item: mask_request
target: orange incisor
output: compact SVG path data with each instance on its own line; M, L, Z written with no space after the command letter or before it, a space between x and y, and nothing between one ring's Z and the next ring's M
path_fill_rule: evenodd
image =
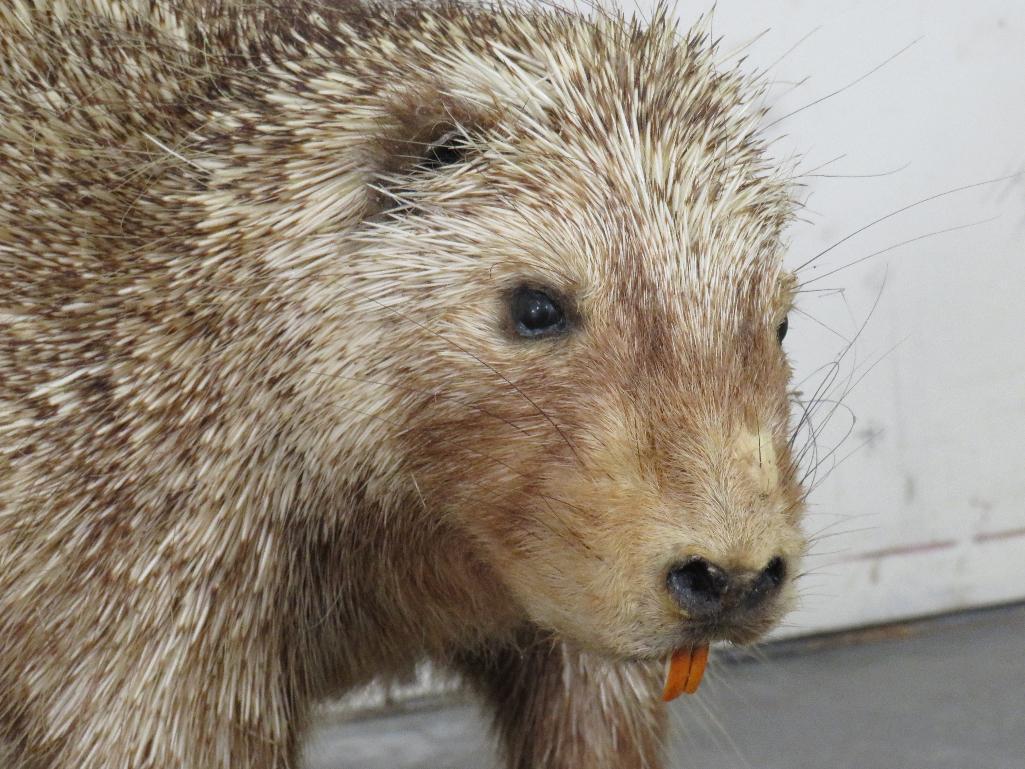
M673 653L667 665L666 675L663 693L663 700L667 702L674 700L682 693L692 694L696 692L702 679L707 663L709 652L708 644L693 647L679 649Z

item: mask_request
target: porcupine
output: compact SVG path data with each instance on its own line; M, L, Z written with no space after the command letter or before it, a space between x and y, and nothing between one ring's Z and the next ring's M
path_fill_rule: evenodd
M795 208L790 181L759 139L758 82L714 63L716 47L701 28L681 35L664 8L648 22L532 6L459 4L86 0L7 0L0 11L0 639L0 740L13 767L293 768L312 702L427 661L460 674L490 708L510 767L657 767L664 721L659 672L674 649L759 638L790 605L803 500L789 446L788 364L781 346L795 283L782 267L785 228Z

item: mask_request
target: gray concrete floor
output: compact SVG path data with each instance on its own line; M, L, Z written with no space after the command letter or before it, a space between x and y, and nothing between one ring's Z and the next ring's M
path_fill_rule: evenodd
M761 661L713 658L699 695L674 702L668 765L674 769L1025 769L1025 604L966 613L923 622L765 647ZM448 706L319 726L308 743L307 769L485 769L499 765L484 723L473 704L457 703Z

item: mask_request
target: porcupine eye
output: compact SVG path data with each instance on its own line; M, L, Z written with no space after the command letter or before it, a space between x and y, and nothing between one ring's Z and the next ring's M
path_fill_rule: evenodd
M543 291L522 287L514 292L511 299L511 313L514 330L520 337L535 338L560 334L566 330L567 322L565 314L557 301Z
M777 338L781 345L787 334L789 325L788 320L788 316L784 316L783 321L779 325L776 330Z

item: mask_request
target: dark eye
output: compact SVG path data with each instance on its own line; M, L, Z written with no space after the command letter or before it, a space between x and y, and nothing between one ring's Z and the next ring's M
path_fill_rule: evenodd
M515 332L522 337L533 338L558 334L564 331L567 326L565 314L557 301L544 292L523 287L515 291L511 300L511 315Z
M777 338L781 345L786 336L788 331L789 324L788 320L788 316L785 316L783 320L779 325L776 330Z

